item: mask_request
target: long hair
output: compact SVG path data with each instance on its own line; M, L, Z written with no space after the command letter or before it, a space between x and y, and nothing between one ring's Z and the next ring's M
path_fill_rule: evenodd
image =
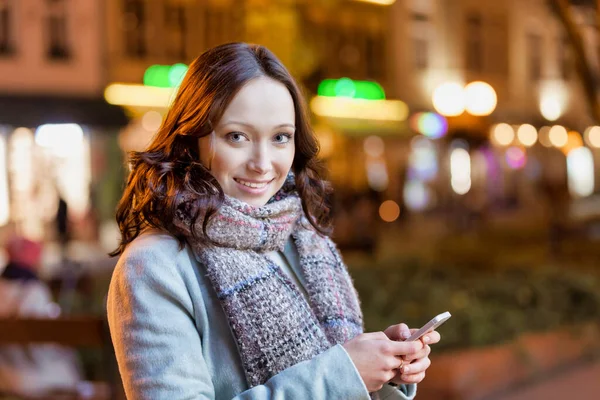
M260 77L268 77L286 86L293 100L295 111L295 154L292 166L296 181L296 186L305 213L316 230L325 235L331 233L331 216L326 197L330 191L330 187L321 177L322 168L316 157L319 149L318 144L310 125L303 95L291 75L275 55L263 46L240 43L230 43L215 47L202 54L192 62L162 125L145 151L130 153L130 172L124 192L117 208L116 218L121 234L120 246L110 255L119 255L144 229L152 227L169 233L176 237L181 247L185 246L185 238L174 225L177 207L184 199L193 201L198 211L191 217L190 230L195 237L201 236L194 228L201 210L203 217L203 233L205 237L208 220L223 205L224 193L216 179L200 162L198 139L211 133L234 96L250 80Z

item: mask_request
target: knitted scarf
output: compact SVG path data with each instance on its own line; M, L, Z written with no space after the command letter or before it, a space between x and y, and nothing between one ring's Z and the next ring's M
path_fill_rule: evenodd
M236 341L249 387L260 385L279 372L300 362L311 359L336 344L341 344L361 333L363 322L357 295L350 277L337 249L331 240L318 234L308 222L302 210L300 199L295 191L287 193L281 191L264 207L253 207L236 199L227 196L223 205L207 224L207 236L217 244L211 246L193 239L189 229L190 217L194 208L193 203L184 202L179 206L175 224L186 236L198 261L206 267L208 277L215 289ZM281 251L291 235L298 251L301 271L305 281L308 302L294 282L265 254L275 250ZM199 235L202 231L202 221L199 217L196 228Z

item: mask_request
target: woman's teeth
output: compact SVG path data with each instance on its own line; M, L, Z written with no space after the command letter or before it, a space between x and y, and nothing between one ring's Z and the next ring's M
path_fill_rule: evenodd
M238 179L234 179L237 180L235 181L245 186L252 188L263 188L267 186L268 182L260 183L254 183L243 181Z

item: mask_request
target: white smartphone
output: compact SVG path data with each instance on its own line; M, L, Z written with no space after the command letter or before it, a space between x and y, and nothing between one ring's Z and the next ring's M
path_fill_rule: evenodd
M417 340L427 333L435 329L448 320L451 316L450 312L445 312L436 316L417 331L415 332L407 339L404 341L413 341Z

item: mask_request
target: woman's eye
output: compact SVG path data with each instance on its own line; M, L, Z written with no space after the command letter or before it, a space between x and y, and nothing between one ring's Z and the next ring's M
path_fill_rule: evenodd
M236 142L241 142L246 140L246 138L242 133L238 132L232 132L227 134L227 139L231 142L238 143Z
M275 136L274 139L276 143L280 143L281 144L290 142L293 136L287 133L280 133Z

